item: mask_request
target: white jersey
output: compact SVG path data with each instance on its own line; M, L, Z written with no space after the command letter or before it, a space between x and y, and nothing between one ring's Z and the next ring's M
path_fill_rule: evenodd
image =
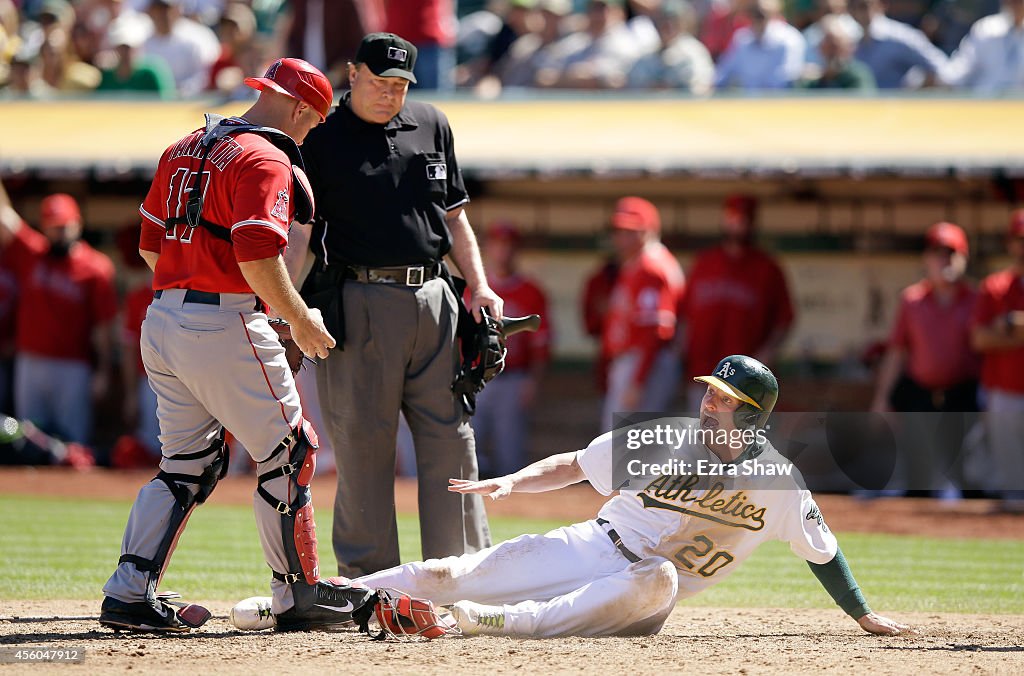
M652 474L633 480L602 507L598 516L610 522L627 548L642 558L660 555L675 564L679 578L679 599L690 597L727 577L766 540L788 541L793 552L808 561L822 565L834 559L838 546L808 490L801 488L797 469L768 443L755 459L738 465L724 464L702 442L682 441L668 452L676 467L690 468L690 473ZM613 432L609 432L593 440L587 448L577 453L577 459L591 485L604 496L613 493ZM700 430L698 420L690 418L668 418L643 425L668 424L679 434ZM748 476L757 470L783 472L774 476Z

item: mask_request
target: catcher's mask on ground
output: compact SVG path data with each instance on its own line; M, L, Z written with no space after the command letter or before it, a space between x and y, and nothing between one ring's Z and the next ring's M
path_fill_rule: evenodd
M705 383L736 398L741 402L734 413L734 422L737 429L761 428L765 425L774 407L778 397L778 383L771 371L760 361L744 355L732 355L722 359L716 366L711 375L694 377L695 381Z
M377 603L374 608L374 613L383 633L376 638L401 638L417 636L432 639L459 632L453 624L441 618L429 600L414 597L395 589L383 588L376 590Z

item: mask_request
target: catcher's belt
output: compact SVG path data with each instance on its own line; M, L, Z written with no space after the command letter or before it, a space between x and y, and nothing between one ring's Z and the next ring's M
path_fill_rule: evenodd
M190 289L185 290L183 303L190 303L212 305L220 305L221 298L219 293L194 290ZM263 305L261 300L257 297L255 302L254 311L263 311ZM163 296L164 289L154 290L154 298L159 299Z

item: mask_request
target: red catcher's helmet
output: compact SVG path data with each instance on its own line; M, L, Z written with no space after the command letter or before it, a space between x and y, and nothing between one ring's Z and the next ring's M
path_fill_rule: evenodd
M326 117L333 103L333 89L327 77L319 70L304 60L293 58L284 58L276 60L261 78L246 78L243 83L257 90L269 89L306 103L314 109L323 121Z

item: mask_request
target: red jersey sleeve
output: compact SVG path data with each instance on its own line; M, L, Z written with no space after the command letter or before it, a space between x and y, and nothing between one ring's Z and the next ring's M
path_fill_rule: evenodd
M641 273L634 300L634 311L630 321L635 328L646 329L653 329L660 339L669 340L673 336L676 322L677 300L675 289L660 276L651 272L646 271Z
M46 238L39 232L33 229L23 221L4 250L4 263L13 273L17 279L21 280L27 275L35 259L47 252L48 244Z
M889 337L888 345L892 348L900 348L905 350L909 348L909 339L907 309L907 300L905 294L901 298L900 305L893 328Z
M293 211L292 202L292 175L291 166L275 158L267 157L246 163L234 188L234 207L231 229L231 236L237 261L244 262L276 257L287 244L288 230Z
M640 350L641 357L633 375L635 385L642 385L646 380L661 348L674 336L678 301L675 289L661 276L649 271L643 271L634 301L634 313L631 319L631 343Z
M1000 312L999 304L994 294L992 288L994 279L991 275L983 281L979 289L972 314L971 325L975 327L990 325Z
M160 254L162 242L166 235L166 231L163 219L163 214L167 213L167 206L164 187L171 188L166 169L167 165L165 161L168 151L165 151L159 163L158 168L145 199L138 209L142 219L139 249Z

